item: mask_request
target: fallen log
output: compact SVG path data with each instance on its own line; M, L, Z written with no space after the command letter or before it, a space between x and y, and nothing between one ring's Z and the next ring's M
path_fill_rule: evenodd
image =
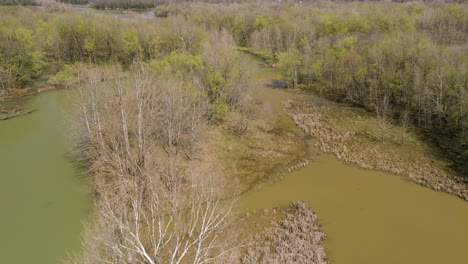
M26 115L31 113L35 111L22 108L15 108L13 109L8 110L6 109L0 110L0 120L5 120L20 116Z

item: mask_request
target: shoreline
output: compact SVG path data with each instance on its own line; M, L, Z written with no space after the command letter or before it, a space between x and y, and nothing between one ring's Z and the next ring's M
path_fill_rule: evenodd
M29 110L24 108L16 107L10 110L0 110L0 121L11 119L13 118L22 116L27 115L34 112L36 110Z
M339 131L341 127L333 122L340 122L339 118L330 118L331 114L327 112L329 106L316 106L311 103L306 103L291 100L285 103L285 112L293 119L294 123L306 133L317 139L315 146L323 152L332 154L344 162L354 164L362 168L380 171L385 171L402 176L416 183L436 191L442 191L458 197L464 200L468 200L468 187L461 176L457 176L452 172L441 162L430 156L421 149L415 148L413 153L403 153L404 149L401 150L396 148L402 147L390 142L379 142L375 139L375 135L366 131L345 127L345 131ZM361 123L367 120L362 121L362 117L358 116ZM424 145L423 141L415 143ZM370 117L367 122L371 122ZM351 119L354 117L346 117Z
M29 91L32 89L28 88L16 89L11 93L7 95L0 96L0 102L4 102L11 101L24 97L28 96L35 95L46 92L61 89L64 87L52 86L46 86L46 87L34 89L35 90Z

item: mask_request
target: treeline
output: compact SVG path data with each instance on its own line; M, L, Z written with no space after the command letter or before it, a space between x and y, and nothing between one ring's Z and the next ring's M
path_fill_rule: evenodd
M88 0L57 0L57 2L62 3L66 3L76 5L86 5L90 3L90 1Z
M384 119L414 124L425 131L454 163L465 173L468 166L468 91L467 78L468 72L467 55L468 10L466 4L427 4L419 3L397 4L388 3L342 4L328 2L305 6L291 3L284 5L263 3L225 6L200 4L182 8L171 6L167 15L181 15L207 28L221 28L229 31L239 46L245 47L266 59L270 66L281 65L290 86L310 90L336 100L351 103L372 110Z
M16 5L31 6L40 5L40 2L39 2L35 0L0 0L0 6L11 6Z
M231 82L226 79L235 76L242 76L241 72L234 70L234 59L230 59L228 64L222 63L218 57L227 56L227 52L215 49L211 52L223 52L206 59L217 65L209 70L205 66L207 61L201 61L201 54L206 51L206 42L210 37L207 31L196 25L187 21L182 17L177 17L158 22L146 20L138 20L130 23L106 16L92 15L81 15L70 12L49 14L41 12L36 13L26 8L10 8L1 10L0 25L0 81L2 92L7 92L12 89L21 87L29 78L33 78L44 71L55 73L65 69L67 64L82 63L91 63L97 65L118 63L128 69L133 62L140 61L150 65L157 71L163 71L171 65L180 67L179 72L192 71L203 72L203 81L210 89L209 96L216 113L222 113L226 108L225 104L235 103L239 94L236 87L240 87L242 81ZM235 94L227 95L222 94L225 87ZM225 32L218 35L227 38L232 38Z
M25 8L13 7L0 10L0 74L0 81L2 90L14 89L21 86L27 78L33 77L44 70L58 71L65 63L82 62L100 64L118 62L127 66L137 59L148 61L175 51L181 51L192 53L200 50L201 42L206 36L193 25L187 25L183 18L164 22L164 26L156 27L152 21L137 21L133 23L125 23L114 18L95 15L81 15L71 12L49 14L44 12L38 12Z
M94 8L101 9L139 9L152 8L156 6L158 1L156 0L91 0L90 2L90 6Z
M229 4L233 3L248 2L244 0L89 0L90 6L94 8L101 9L144 9L153 8L159 6L171 4L185 4L187 5L191 3L204 3Z

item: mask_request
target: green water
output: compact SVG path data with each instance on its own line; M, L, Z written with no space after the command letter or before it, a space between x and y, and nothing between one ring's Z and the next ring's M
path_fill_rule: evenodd
M328 238L324 244L331 263L346 264L388 263L463 264L468 263L468 203L458 198L420 186L395 175L363 169L343 163L332 156L323 154L310 144L309 153L315 160L304 168L288 174L276 183L264 184L240 197L239 204L244 211L251 211L285 205L294 200L305 200L318 215ZM81 223L89 213L91 202L80 169L66 156L68 149L63 111L68 111L71 103L65 90L43 93L14 103L24 103L27 108L38 110L32 114L0 122L0 264L52 264L61 263L70 251L79 249L79 235L82 227ZM256 75L258 96L271 106L272 115L282 115L281 101L295 96L282 90L266 87L269 83L278 78L278 73L265 71Z
M468 264L468 203L456 197L420 186L399 176L387 173L363 169L347 164L328 154L324 154L313 146L313 141L308 141L309 153L313 158L309 165L286 175L279 182L262 184L241 196L239 204L242 211L254 211L272 207L288 205L291 201L300 200L306 201L319 217L324 231L328 237L324 244L330 263L347 264L443 264ZM281 105L282 101L297 96L280 89L274 89L267 87L280 76L274 72L263 71L255 74L257 95L269 105L274 115L284 115Z
M50 264L61 263L71 251L79 249L79 235L82 228L82 223L89 211L91 202L83 179L82 170L66 157L69 145L67 143L63 111L71 104L65 90L59 90L42 94L11 103L24 103L28 109L35 109L35 113L0 122L0 263L17 264L29 263L40 264Z

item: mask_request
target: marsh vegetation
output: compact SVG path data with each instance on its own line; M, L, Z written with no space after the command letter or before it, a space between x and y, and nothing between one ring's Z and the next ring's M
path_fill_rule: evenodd
M467 51L468 10L465 4L427 3L364 3L247 1L240 3L200 1L90 0L90 7L101 9L151 9L155 16L149 19L136 16L124 19L95 12L76 12L69 4L45 2L42 9L17 6L0 8L0 98L11 99L31 83L47 75L47 89L69 88L74 104L67 123L73 132L73 158L86 167L94 199L94 213L83 234L83 250L69 259L69 263L326 263L327 259L322 242L325 237L318 224L318 217L304 202L295 202L270 218L274 223L248 237L235 230L246 219L261 219L262 212L246 218L235 214L237 197L276 172L297 170L309 164L308 143L296 125L315 138L318 149L365 168L388 171L405 176L425 186L467 199L468 138ZM0 113L0 119L25 111L18 108ZM310 98L310 93L327 99L319 102ZM85 1L62 1L78 5ZM270 102L269 94L275 94L274 102ZM284 106L280 102L291 98Z

